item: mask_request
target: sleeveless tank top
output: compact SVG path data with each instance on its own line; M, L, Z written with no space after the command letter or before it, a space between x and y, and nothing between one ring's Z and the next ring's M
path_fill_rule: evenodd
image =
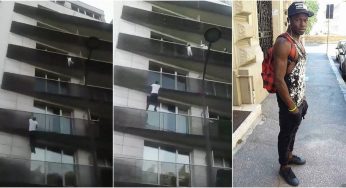
M302 44L301 43L296 41L291 37L293 40L295 44L294 44L298 54L298 61L297 59L296 65L291 72L285 76L285 81L287 85L290 97L292 98L294 102L298 107L301 105L305 95L305 83L306 53ZM295 63L293 62L287 62L290 63Z

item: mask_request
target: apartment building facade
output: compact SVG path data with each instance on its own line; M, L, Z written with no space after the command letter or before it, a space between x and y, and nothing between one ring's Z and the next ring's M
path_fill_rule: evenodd
M196 1L121 1L114 4L114 83L113 87L114 119L114 135L113 139L114 165L114 186L231 186L231 95L231 29L231 6L222 2ZM221 29L222 37L216 42L212 44L206 74L206 94L205 101L207 112L207 120L203 121L202 79L203 68L207 52L207 43L203 37L206 30L214 27ZM146 109L151 86L157 80L161 86L159 93L159 105L156 112L153 105Z
M14 2L0 1L0 21L2 26L0 30L0 81L1 85L0 94L0 186L112 186L112 39L113 25L105 23L103 11L78 1L60 1ZM29 131L29 120L33 122L35 118L37 125L33 131Z

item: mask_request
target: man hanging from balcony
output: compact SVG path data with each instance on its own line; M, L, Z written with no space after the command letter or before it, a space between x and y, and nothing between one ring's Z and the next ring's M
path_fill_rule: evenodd
M152 90L151 88L151 93L147 101L147 107L146 109L148 110L150 104L153 104L155 106L154 110L157 111L157 107L159 103L158 100L158 96L159 90L161 86L160 86L158 81L154 81L156 82L153 84L151 84Z
M31 151L35 153L35 143L34 145L35 139L33 131L36 131L37 130L38 122L36 121L36 117L31 117L29 120L29 136Z
M188 42L187 47L187 54L188 56L192 56L193 55L192 52L191 46Z

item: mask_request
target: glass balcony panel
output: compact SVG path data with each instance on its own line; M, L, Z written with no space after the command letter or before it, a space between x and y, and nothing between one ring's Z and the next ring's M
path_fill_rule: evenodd
M177 186L176 165L175 163L161 163L160 165L161 169L160 176L160 185L165 186Z
M62 174L64 178L64 186L77 186L77 179L75 171L74 165L68 164L62 164L61 169Z
M151 111L147 111L147 124L146 124L149 129L153 129L158 130L160 129L160 114L156 112Z
M175 75L167 74L162 74L162 87L168 89L173 89L174 91L175 87Z
M60 117L58 116L50 116L51 121L50 122L52 123L50 129L47 131L52 132L58 133L62 132L60 130L60 125L61 125L60 121Z
M181 91L187 91L186 78L185 76L182 76L178 74L177 79L177 89Z
M40 78L35 78L35 91L40 92L45 92L47 90L46 87L47 85L44 79Z
M177 126L176 132L185 134L189 133L189 128L188 130L189 125L188 121L188 117L183 115L176 115L176 121L177 119L176 128Z
M50 80L46 80L47 86L47 91L48 93L59 94L59 85L58 83L60 82Z
M214 82L215 92L215 94L216 96L228 98L229 97L228 94L229 94L228 89L228 85L222 83Z
M59 82L59 94L66 95L68 94L69 83L65 82Z
M222 186L226 187L231 186L231 168L212 167L211 178L212 182L208 185L206 179L207 181L207 167L199 165L183 164L179 163L158 161L153 161L137 159L115 158L114 161L114 182L123 182L136 183L156 185L163 186L182 186L186 187L190 186L195 187L205 187L212 186L210 187ZM180 155L185 156L184 152ZM135 167L135 172L132 171ZM188 160L181 160L186 162Z
M141 177L142 182L149 184L158 184L158 161L143 161L142 164L142 172L138 174L141 174Z
M162 124L163 126L163 130L176 132L176 114L168 113L163 113L159 114L161 115Z
M60 121L61 133L64 134L72 134L71 125L71 119L69 118L64 117L60 117Z
M177 166L179 179L178 186L182 186L186 187L191 186L190 181L190 170L189 165L179 164L175 165Z
M62 187L63 185L62 167L62 164L58 163L47 163L47 184L50 186L58 186Z
M205 84L205 91L207 95L215 95L215 93L214 82L212 82L206 81ZM201 83L202 88L203 86L201 81Z
M33 160L28 163L30 166L30 174L32 174L31 176L31 180L30 182L34 184L45 184L45 162L43 161L35 161ZM36 150L36 153L40 151Z

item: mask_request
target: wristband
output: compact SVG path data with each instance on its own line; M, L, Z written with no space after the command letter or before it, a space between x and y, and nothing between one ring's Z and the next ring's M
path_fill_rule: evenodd
M295 107L292 109L288 109L288 111L292 112L296 110L297 108L296 104Z

